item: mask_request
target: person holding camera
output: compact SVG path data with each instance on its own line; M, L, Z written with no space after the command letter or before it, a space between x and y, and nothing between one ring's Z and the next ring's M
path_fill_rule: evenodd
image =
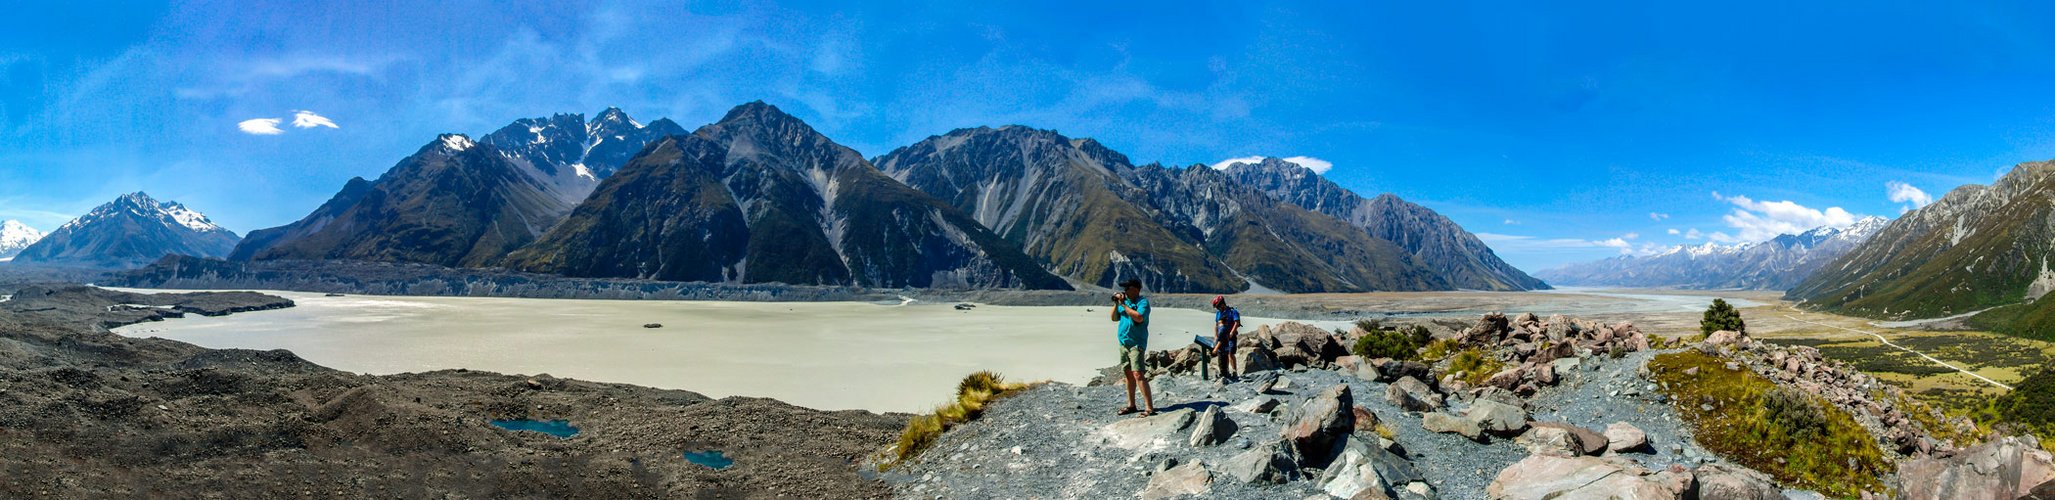
M1141 281L1131 278L1119 283L1123 291L1112 296L1113 307L1110 319L1118 323L1116 338L1119 345L1120 363L1127 389L1127 406L1117 413L1123 415L1137 412L1135 393L1138 387L1148 408L1140 411L1143 417L1155 415L1155 407L1148 382L1145 362L1149 335L1148 326L1150 308L1148 300L1141 293Z

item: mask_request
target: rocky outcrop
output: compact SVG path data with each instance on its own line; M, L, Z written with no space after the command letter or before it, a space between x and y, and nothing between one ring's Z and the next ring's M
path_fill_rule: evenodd
M2011 499L2032 495L2036 486L2055 480L2055 460L2048 451L2040 449L2037 441L2030 437L2007 437L1967 449L1952 457L1929 457L1911 460L1899 466L1899 488L1907 498L1941 498L1970 500L1989 499Z
M1787 498L1773 480L1762 473L1746 469L1729 467L1717 464L1708 464L1698 468L1695 473L1698 484L1698 498L1705 499L1758 500L1783 500Z
M1355 427L1352 397L1348 385L1337 385L1322 391L1297 409L1297 416L1280 432L1280 438L1292 448L1304 467L1325 468L1332 457L1335 445L1353 432Z

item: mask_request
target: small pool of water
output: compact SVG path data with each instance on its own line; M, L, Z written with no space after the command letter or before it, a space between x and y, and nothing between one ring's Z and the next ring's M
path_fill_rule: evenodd
M689 462L718 470L727 468L733 465L734 461L717 450L710 450L699 452L687 451L683 452L683 457Z
M569 438L579 433L579 429L570 425L567 420L556 420L542 421L521 419L523 420L492 420L490 424L504 429L516 431L527 431L543 433L560 438Z

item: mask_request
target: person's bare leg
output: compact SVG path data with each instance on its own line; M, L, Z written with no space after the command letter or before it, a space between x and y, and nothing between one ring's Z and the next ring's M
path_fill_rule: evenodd
M1144 400L1147 406L1143 413L1145 415L1154 415L1156 407L1153 402L1149 381L1144 374L1137 372L1135 378L1139 381Z
M1137 409L1135 397L1138 375L1135 371L1123 370L1125 383L1127 390L1127 408L1132 409ZM1142 390L1146 391L1146 387Z

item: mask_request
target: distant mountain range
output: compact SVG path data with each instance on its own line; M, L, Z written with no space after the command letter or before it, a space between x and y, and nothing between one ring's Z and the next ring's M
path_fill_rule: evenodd
M204 215L176 202L156 200L141 192L123 195L52 231L16 254L13 262L88 267L123 268L139 266L172 254L211 257L225 257L241 239L235 234L214 224Z
M1542 289L1548 285L1507 265L1476 238L1441 215L1388 194L1365 199L1291 162L1275 159L1227 167L1140 165L1094 141L1021 126L956 130L869 160L771 105L756 101L736 107L719 121L689 132L666 118L642 125L620 110L520 119L479 138L449 133L431 140L373 181L354 177L327 201L293 224L253 231L238 244L226 230L195 230L204 242L136 225L132 236L155 247L110 258L127 266L153 260L167 252L245 260L346 260L511 269L579 277L877 287L1070 289L1078 286L1109 287L1128 277L1143 279L1151 290L1194 293ZM73 223L43 241L82 249ZM46 250L26 259L83 259L75 250ZM110 228L99 246L119 240Z
M1786 298L1803 301L1802 306L1863 316L1895 319L1946 317L1991 309L1970 319L1971 323L1995 330L2046 337L2055 331L2055 302L2046 298L2055 285L2055 200L2055 162L2021 163L1990 186L1966 185L1953 190L1936 202L1897 218L1867 241L1791 289Z
M1676 247L1658 254L1642 256L1625 255L1598 261L1568 265L1539 272L1537 276L1557 285L1570 286L1607 286L1649 288L1784 290L1791 288L1818 270L1867 241L1889 223L1887 219L1872 216L1861 219L1846 228L1818 227L1799 234L1784 234L1766 241L1731 245L1711 243Z
M7 261L12 259L22 250L43 237L43 233L34 228L15 220L7 220L0 223L0 261Z

